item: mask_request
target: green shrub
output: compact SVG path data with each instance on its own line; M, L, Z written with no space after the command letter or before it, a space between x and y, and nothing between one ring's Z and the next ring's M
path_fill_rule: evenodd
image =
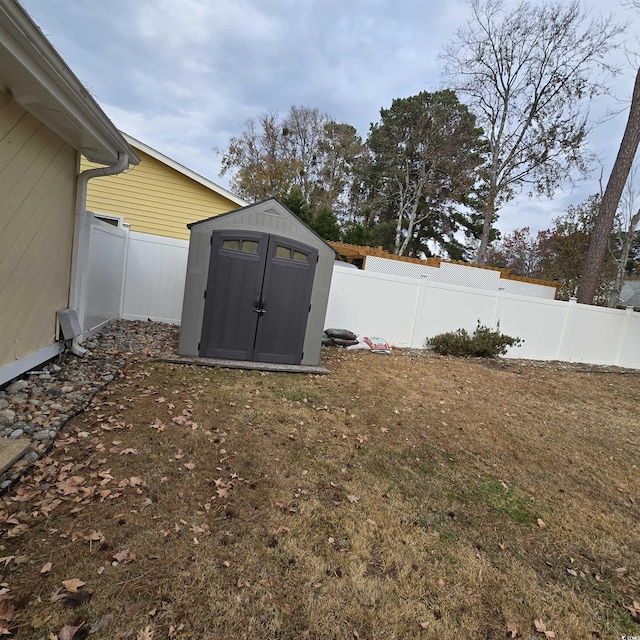
M490 358L505 354L508 348L514 346L519 346L523 341L519 338L514 338L500 333L499 324L496 330L481 325L478 320L478 324L472 336L464 329L443 333L426 340L426 346L430 347L440 355L447 355L467 357L485 357Z

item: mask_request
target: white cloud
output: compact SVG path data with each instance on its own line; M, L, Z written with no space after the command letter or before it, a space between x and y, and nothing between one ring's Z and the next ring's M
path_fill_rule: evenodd
M443 46L466 21L470 9L464 0L182 0L105 0L96 3L83 0L23 0L24 4L79 77L91 90L118 127L202 174L225 185L227 180L216 177L220 163L212 148L224 148L232 135L237 135L246 119L272 108L284 112L293 104L317 107L338 120L352 124L365 137L370 123L378 118L380 108L390 106L392 99L443 87L439 54ZM552 201L531 199L523 195L502 210L498 226L504 231L527 225L536 230L548 226L551 218L562 213L568 204L576 204L598 189L598 170L590 180L558 194ZM626 113L597 127L590 139L591 148L602 156L606 181L626 122ZM615 11L624 21L636 16L608 0L588 0L594 11ZM627 67L614 85L617 96L629 98L633 84L633 70ZM601 117L607 109L620 107L613 99L601 99L591 107L594 116ZM631 28L640 34L639 20Z

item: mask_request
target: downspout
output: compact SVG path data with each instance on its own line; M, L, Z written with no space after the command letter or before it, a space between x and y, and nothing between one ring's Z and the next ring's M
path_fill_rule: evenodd
M75 238L73 251L69 307L78 310L81 295L83 295L82 286L82 268L86 266L86 258L88 254L88 247L85 228L86 222L86 202L88 181L92 178L119 174L128 168L129 162L128 153L118 152L118 160L114 165L89 169L82 172L77 176L76 186L74 237ZM78 344L78 336L72 339L71 352L81 357L88 351Z

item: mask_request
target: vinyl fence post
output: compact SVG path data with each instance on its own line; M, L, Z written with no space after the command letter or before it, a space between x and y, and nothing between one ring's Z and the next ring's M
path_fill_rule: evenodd
M577 298L572 296L569 300L567 307L563 324L560 335L556 357L557 360L560 360L563 344L570 315L575 308L577 303Z
M501 286L502 287L498 287L498 295L495 308L493 324L493 328L497 330L499 326L500 319L503 303L505 287Z
M411 348L425 348L425 344L419 344L418 340L420 337L418 334L419 328L422 324L422 320L427 298L427 280L428 276L425 273L420 276L420 288L415 312L410 341Z
M125 248L123 258L121 287L120 300L118 312L118 317L122 318L124 313L125 293L126 292L127 278L128 258L130 238L130 224L125 224L124 229L126 230L125 243Z
M620 333L617 352L614 364L618 367L622 358L624 345L631 315L633 312L633 306L626 306L626 312L622 330Z

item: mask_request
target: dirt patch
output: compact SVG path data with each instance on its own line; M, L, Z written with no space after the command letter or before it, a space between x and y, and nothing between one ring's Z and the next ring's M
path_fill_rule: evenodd
M639 475L638 471L640 376L511 364L507 366L405 353L383 356L357 352L327 351L322 354L328 377L209 369L157 363L137 363L97 395L89 409L71 421L51 452L0 504L3 536L1 622L18 638L45 638L76 626L75 637L268 638L469 638L544 637L544 629L560 638L613 638L640 633L634 601L640 601Z

